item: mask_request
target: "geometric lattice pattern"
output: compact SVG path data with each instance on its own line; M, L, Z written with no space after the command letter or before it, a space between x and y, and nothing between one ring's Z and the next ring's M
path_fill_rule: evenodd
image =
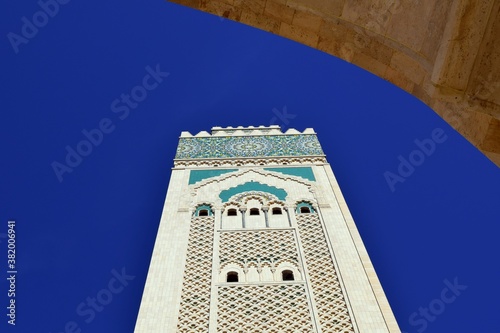
M281 284L279 285L254 285L222 286L218 287L218 304L217 333L310 333L314 332L306 295L304 284Z
M311 285L320 323L321 329L323 333L337 332L347 333L354 332L353 326L348 311L346 304L332 259L326 240L322 226L317 214L300 214L296 215L300 237L303 247L306 263L309 273Z
M226 263L233 263L248 267L257 267L260 260L261 267L277 265L284 261L287 261L298 266L298 252L293 230L276 230L256 231L246 230L244 231L222 231L220 234L219 256L222 269Z
M175 159L225 158L250 157L291 156L299 156L324 155L316 135L310 134L306 135L302 134L300 135L278 135L227 137L208 137L180 138L176 154Z
M204 333L208 332L210 308L212 260L213 248L213 239L214 217L194 217L191 220L186 263L184 274L180 309L177 328L177 333Z

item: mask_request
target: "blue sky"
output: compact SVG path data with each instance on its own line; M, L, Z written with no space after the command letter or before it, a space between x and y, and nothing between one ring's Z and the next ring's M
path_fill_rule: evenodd
M0 302L3 309L8 306L7 259L7 220L17 220L16 326L9 325L5 313L0 318L0 330L8 332L133 332L180 131L195 133L216 126L281 125L284 129L313 127L331 164L403 332L500 332L498 299L500 295L497 233L499 229L500 176L497 168L422 102L363 70L328 55L262 31L165 2L69 2L48 8L52 16L40 14L41 6L35 1L11 3L1 11L0 28L4 36L0 45L2 60L0 129L2 160L0 168L0 253L4 253L0 267ZM87 154L80 159L66 159L69 151L79 149ZM94 145L85 146L86 134L94 139ZM100 297L106 304L92 305L92 299ZM140 101L126 101L132 92ZM400 166L411 159L417 166ZM23 26L38 22L36 30Z

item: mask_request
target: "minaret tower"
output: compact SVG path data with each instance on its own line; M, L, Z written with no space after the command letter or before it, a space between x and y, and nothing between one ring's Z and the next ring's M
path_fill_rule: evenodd
M313 128L300 132L292 128L283 133L279 126L239 127L213 127L211 133L203 131L194 136L182 131L135 330L136 333L281 333L331 333L400 333L399 329L333 173L326 159Z

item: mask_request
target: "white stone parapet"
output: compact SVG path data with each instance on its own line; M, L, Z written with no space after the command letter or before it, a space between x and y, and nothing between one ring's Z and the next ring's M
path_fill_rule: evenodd
M282 128L278 125L264 126L251 126L245 127L241 126L235 127L227 126L229 127L222 127L216 126L211 128L211 134L206 131L201 131L195 135L192 135L190 132L186 131L181 132L180 138L201 137L216 137L229 136L233 137L240 136L253 136L276 135L286 135L309 134L316 134L313 128L307 128L302 132L292 128L290 128L284 132L280 129Z

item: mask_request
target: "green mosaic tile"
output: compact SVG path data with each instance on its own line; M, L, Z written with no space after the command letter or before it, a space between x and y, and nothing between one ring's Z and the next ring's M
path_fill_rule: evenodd
M315 179L313 171L311 167L279 167L275 168L264 168L264 170L278 172L295 176L298 176L311 181L315 181L317 179Z
M181 138L177 150L175 158L177 159L234 158L249 157L296 156L324 155L316 135L267 135L265 136L218 137Z
M238 171L238 169L213 169L209 170L194 170L190 171L189 184L194 184L197 182L205 179L219 176L225 173L231 172Z

